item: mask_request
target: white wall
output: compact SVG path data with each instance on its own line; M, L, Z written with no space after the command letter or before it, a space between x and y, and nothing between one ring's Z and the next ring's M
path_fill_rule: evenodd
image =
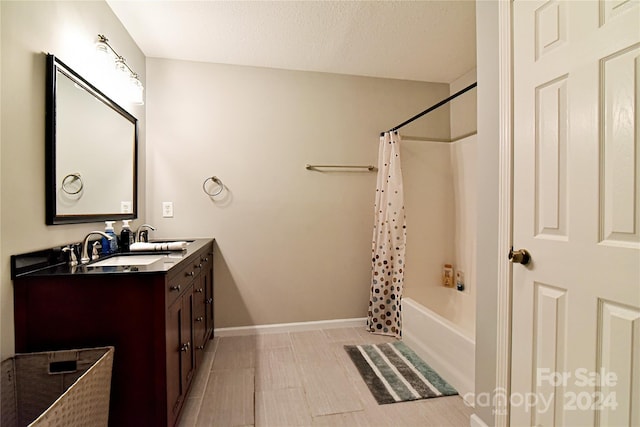
M451 145L447 142L413 140L404 138L402 142L402 161L405 195L405 209L407 221L407 233L405 287L405 296L413 299L449 320L453 321L455 309L448 301L457 291L441 286L441 274L443 263L454 263L455 249L454 180L451 157Z
M103 224L89 224L45 226L44 152L45 148L44 124L45 116L45 53L49 52L59 57L62 61L100 87L93 61L94 45L98 33L104 33L132 67L139 73L144 85L145 73L145 58L105 2L19 2L0 1L1 28L1 112L0 231L2 237L0 245L1 280L0 287L0 356L4 358L14 353L13 287L10 277L10 256L81 240L88 231L103 228ZM144 150L145 126L145 107L124 105L139 119L141 149ZM144 217L144 178L140 182L141 217ZM144 177L144 161L142 161L140 177ZM109 161L117 159L93 159L89 161Z
M371 237L376 174L367 172L318 172L305 170L305 163L354 164L377 164L379 132L390 128L448 95L448 85L304 72L154 59L147 59L148 92L148 220L159 229L153 235L166 237L215 236L218 250L215 267L216 328L359 317L366 316L369 297ZM411 132L437 138L449 138L447 108L410 128ZM229 187L225 198L217 203L204 194L201 187L205 177L216 175ZM175 218L161 218L161 202L174 201Z
M463 273L465 290L456 292L453 297L453 307L450 319L456 323L466 331L471 338L475 338L476 296L476 237L477 233L476 218L477 207L476 209L477 151L477 138L476 134L451 143L451 165L453 177L454 195L454 239L455 243L454 264L454 269Z
M476 295L476 242L477 228L476 221L477 207L476 192L477 172L477 89L471 89L451 102L451 164L453 180L454 208L454 255L453 262L455 270L464 272L465 291L454 293L452 308L448 318L462 328L470 338L475 339ZM453 94L477 81L476 70L472 69L450 84L450 93Z
M451 140L455 141L469 135L477 132L477 87L468 91L451 101L450 105L451 113ZM477 69L472 69L458 78L454 81L450 83L450 96L465 88L477 81Z
M498 217L499 123L498 112L499 108L498 59L498 2L477 1L476 6L478 77L478 136L477 159L477 284L476 347L476 396L485 393L494 394L496 382L496 342L497 320L496 313L498 265ZM476 405L475 412L487 425L495 425L491 407Z

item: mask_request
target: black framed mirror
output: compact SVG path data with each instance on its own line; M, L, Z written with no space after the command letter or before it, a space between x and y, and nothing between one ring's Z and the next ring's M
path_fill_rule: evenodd
M52 54L46 54L46 159L45 164L46 184L46 223L51 225L137 218L137 169L138 123L137 119Z

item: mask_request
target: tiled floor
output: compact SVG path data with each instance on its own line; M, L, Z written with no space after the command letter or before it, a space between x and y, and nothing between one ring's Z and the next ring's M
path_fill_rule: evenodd
M207 426L254 426L258 427L321 426L462 426L468 426L471 409L465 405L459 396L454 396L385 405L378 405L343 348L344 344L368 344L393 341L393 338L372 335L359 328L344 328L288 333L215 338L208 347L203 365L195 379L180 422L180 427Z

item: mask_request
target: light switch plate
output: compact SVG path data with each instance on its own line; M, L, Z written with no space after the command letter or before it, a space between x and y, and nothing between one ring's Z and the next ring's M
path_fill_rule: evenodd
M172 218L174 215L173 206L173 202L162 202L162 214L164 218Z

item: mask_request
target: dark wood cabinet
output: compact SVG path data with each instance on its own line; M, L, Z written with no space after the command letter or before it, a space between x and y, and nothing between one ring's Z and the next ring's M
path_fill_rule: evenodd
M200 259L196 267L200 273L196 280L193 288L194 298L194 349L196 365L200 364L204 355L205 346L211 331L213 330L213 267L213 261L212 256L206 254L200 257Z
M193 339L193 325L194 321L193 314L193 300L192 286L167 309L169 327L167 329L167 394L168 398L167 417L172 426L178 417L195 371L196 367L192 343Z
M192 381L201 362L206 344L213 336L213 241L200 239L195 241L181 259L173 259L174 265L166 271L152 271L110 274L48 274L27 275L14 279L16 352L45 351L111 345L115 347L109 421L110 426L174 426L178 420Z

